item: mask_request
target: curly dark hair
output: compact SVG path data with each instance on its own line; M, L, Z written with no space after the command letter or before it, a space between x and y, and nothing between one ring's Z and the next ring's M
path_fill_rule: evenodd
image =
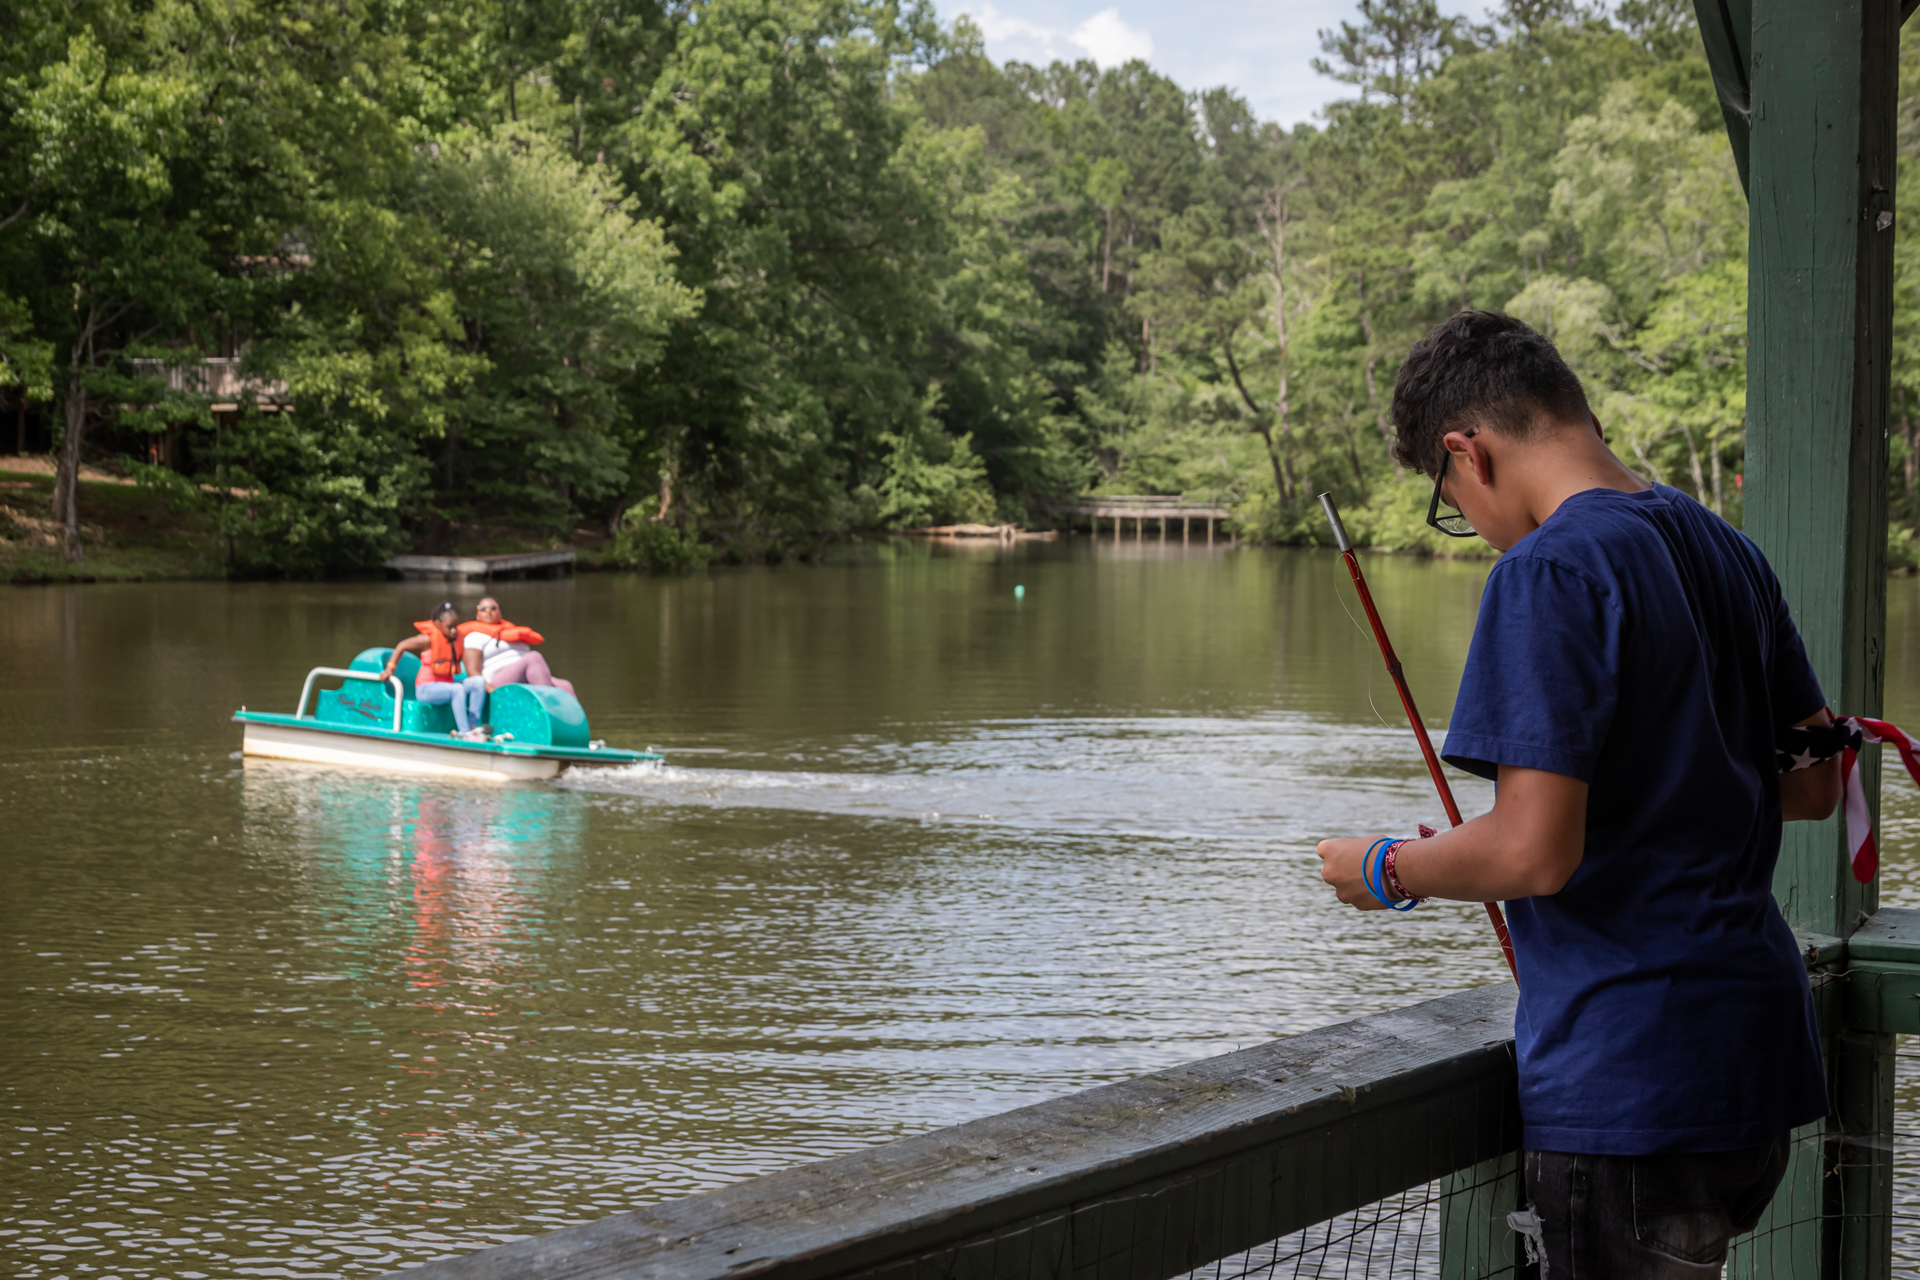
M1527 439L1543 416L1572 426L1590 420L1590 408L1581 384L1550 341L1522 321L1500 312L1470 309L1459 312L1430 331L1413 346L1395 381L1392 410L1397 436L1391 451L1397 463L1429 476L1436 475L1445 460L1444 435L1469 425L1488 427L1513 439Z

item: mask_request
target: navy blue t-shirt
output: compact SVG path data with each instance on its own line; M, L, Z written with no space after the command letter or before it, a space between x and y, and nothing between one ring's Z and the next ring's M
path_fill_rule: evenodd
M1501 764L1561 773L1590 783L1583 862L1560 893L1507 903L1521 989L1516 1024L1524 1140L1529 1149L1624 1155L1724 1150L1761 1144L1828 1111L1809 983L1793 935L1769 894L1782 831L1775 732L1817 712L1825 703L1770 566L1749 540L1680 491L1659 485L1637 494L1599 488L1575 495L1500 560L1489 575L1443 755L1456 766L1491 779Z

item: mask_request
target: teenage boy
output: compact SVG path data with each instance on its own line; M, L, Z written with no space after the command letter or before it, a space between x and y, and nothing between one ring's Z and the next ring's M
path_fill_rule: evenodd
M1455 766L1498 783L1493 810L1446 833L1389 847L1374 837L1322 841L1323 875L1342 901L1367 910L1404 897L1506 902L1520 981L1516 1031L1527 1196L1536 1219L1514 1215L1550 1277L1717 1277L1731 1236L1754 1227L1785 1171L1788 1131L1828 1113L1809 983L1791 931L1769 895L1784 820L1824 819L1840 797L1839 759L1782 774L1776 747L1797 753L1829 723L1822 694L1768 563L1749 540L1680 491L1640 480L1609 451L1579 381L1544 336L1498 312L1462 311L1414 345L1394 388L1395 459L1436 480L1430 521L1447 533L1478 536L1504 554L1489 573L1443 755Z

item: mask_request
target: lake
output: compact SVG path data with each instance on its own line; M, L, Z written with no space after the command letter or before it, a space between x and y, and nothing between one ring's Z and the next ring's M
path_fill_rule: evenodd
M1444 904L1392 919L1339 907L1317 877L1317 838L1442 819L1339 560L1330 553L1078 539L974 549L889 541L844 547L820 565L500 584L507 617L542 630L553 670L577 683L597 738L666 753L666 765L568 774L555 784L484 786L239 760L233 709L291 710L306 671L397 640L444 595L469 608L482 589L421 584L197 584L8 589L0 597L0 903L0 1070L6 1116L0 1176L0 1254L17 1276L363 1275L556 1227L1505 977L1480 907ZM1488 564L1371 557L1368 574L1429 724L1444 728ZM1920 579L1891 583L1889 718L1920 728ZM1883 902L1920 906L1920 799L1902 777L1887 782ZM1455 774L1463 809L1484 810L1491 787Z

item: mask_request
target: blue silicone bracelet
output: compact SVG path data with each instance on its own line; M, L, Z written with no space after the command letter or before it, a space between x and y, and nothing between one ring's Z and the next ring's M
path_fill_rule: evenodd
M1361 869L1363 885L1371 895L1384 906L1392 906L1382 884L1377 883L1374 872L1376 856L1385 846L1392 843L1392 838L1381 838L1370 845L1363 857Z
M1362 870L1363 885L1372 896L1390 910L1402 912L1410 911L1419 905L1419 899L1409 899L1399 902L1392 901L1386 888L1385 861L1388 850L1404 841L1389 837L1380 839L1371 844L1363 857Z

